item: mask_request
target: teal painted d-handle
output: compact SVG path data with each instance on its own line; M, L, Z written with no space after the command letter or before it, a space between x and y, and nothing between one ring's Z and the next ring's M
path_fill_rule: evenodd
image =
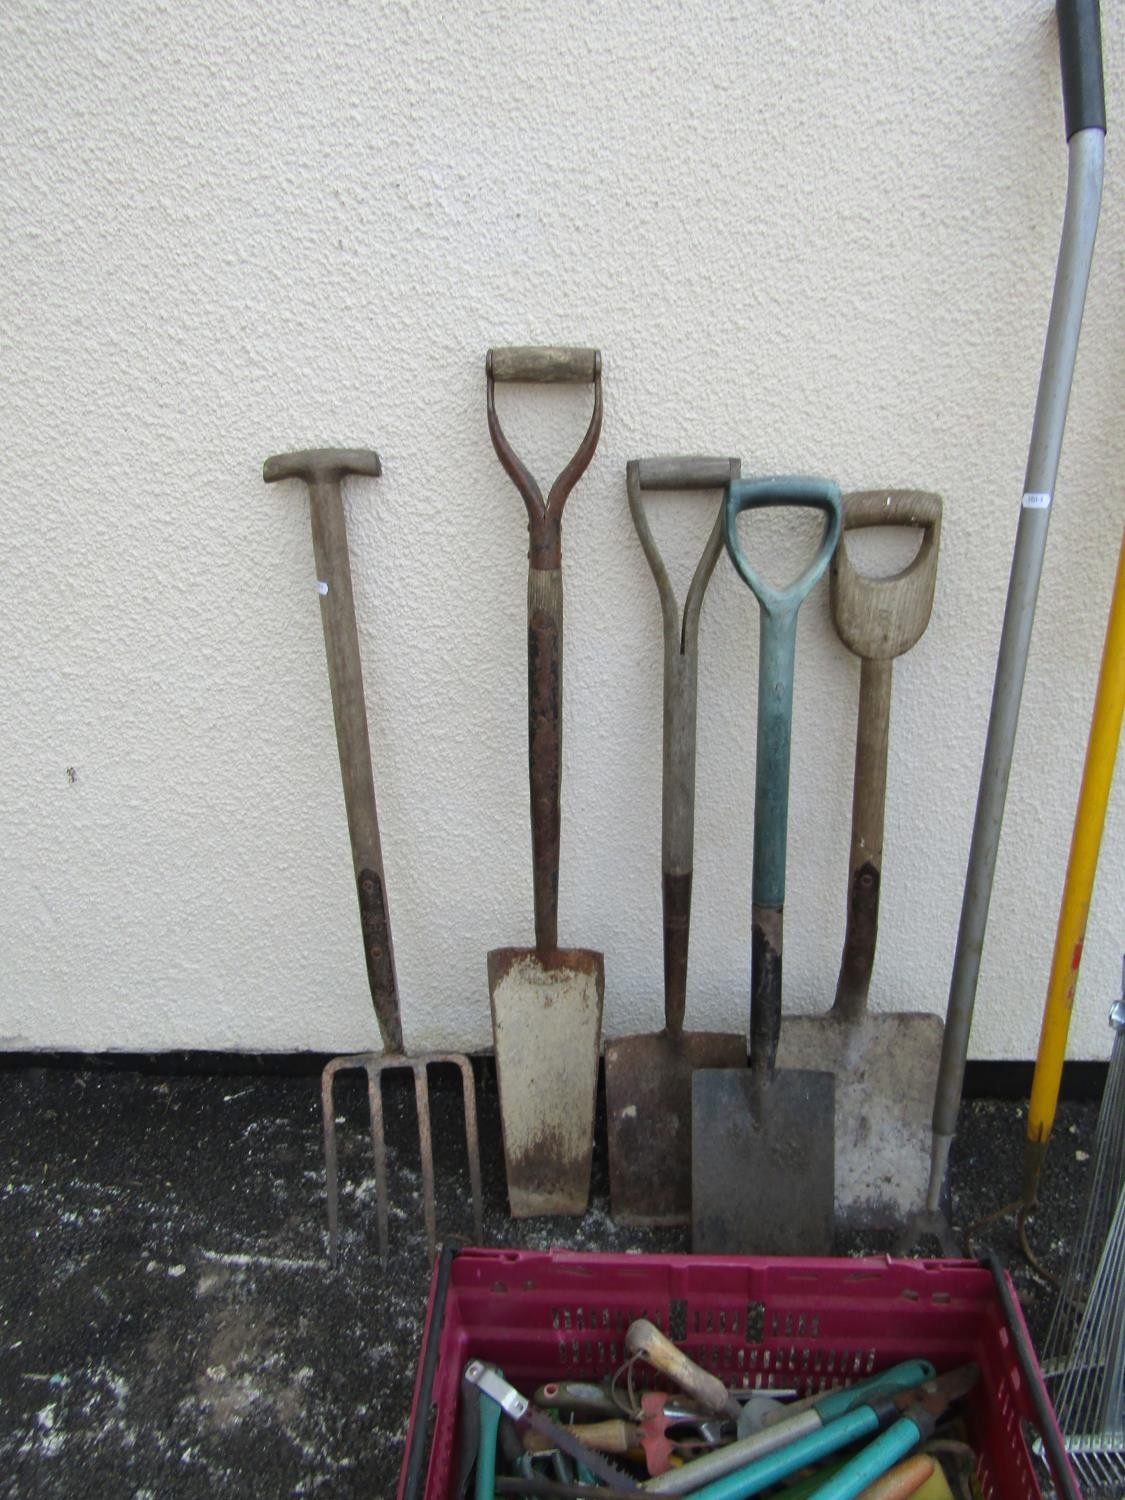
M791 728L797 613L801 603L824 573L840 538L843 508L839 488L829 480L810 477L788 476L731 481L726 490L723 511L724 541L734 566L758 599L761 613L757 713L757 738L752 893L753 910L751 972L750 1063L755 1073L773 1075L781 1025L782 931L785 878ZM739 546L735 520L743 511L769 507L814 508L824 513L825 525L818 551L807 569L785 589L773 588L751 566Z

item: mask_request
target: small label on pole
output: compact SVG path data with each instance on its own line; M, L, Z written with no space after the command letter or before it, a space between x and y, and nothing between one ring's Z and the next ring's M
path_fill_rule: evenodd
M1050 493L1025 492L1022 499L1023 508L1046 509L1051 505L1052 497Z
M328 595L329 590L329 586L326 580L317 580L315 586L317 593L322 596Z

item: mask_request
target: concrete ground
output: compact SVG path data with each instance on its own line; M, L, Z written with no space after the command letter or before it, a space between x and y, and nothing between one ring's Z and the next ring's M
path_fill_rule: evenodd
M339 1269L327 1266L317 1079L310 1076L205 1076L18 1068L0 1076L0 1496L94 1495L146 1500L163 1497L391 1496L399 1471L428 1285L411 1093L393 1082L387 1086L392 1254L385 1270L376 1257L365 1097L354 1080L339 1084L343 1240ZM604 1141L597 1146L592 1206L581 1222L507 1219L494 1079L485 1064L479 1082L487 1244L685 1251L688 1231L619 1230L609 1218ZM954 1221L961 1227L1015 1194L1019 1181L1023 1106L977 1100L963 1106L952 1171ZM1062 1106L1044 1182L1044 1209L1032 1224L1032 1239L1047 1262L1059 1269L1076 1230L1096 1117L1095 1104ZM472 1236L458 1091L439 1082L433 1098L440 1230L450 1238ZM984 1236L1012 1270L1035 1338L1044 1334L1053 1294L1020 1260L1013 1224L1005 1220ZM891 1249L889 1242L853 1239L838 1243L840 1254Z

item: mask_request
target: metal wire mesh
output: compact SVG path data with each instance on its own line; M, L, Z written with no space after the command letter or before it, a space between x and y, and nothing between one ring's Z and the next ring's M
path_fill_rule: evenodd
M1116 1034L1095 1138L1092 1179L1080 1233L1065 1275L1044 1346L1044 1364L1059 1422L1076 1470L1085 1484L1119 1496L1125 1489L1125 981L1122 1001L1115 1004L1110 1018Z

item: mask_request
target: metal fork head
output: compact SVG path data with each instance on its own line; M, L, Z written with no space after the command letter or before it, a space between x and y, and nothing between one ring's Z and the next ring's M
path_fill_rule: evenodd
M385 1261L389 1246L389 1215L387 1197L386 1151L381 1092L382 1075L389 1071L410 1070L414 1076L423 1188L423 1207L429 1259L436 1253L436 1224L433 1158L427 1071L430 1065L445 1064L457 1067L461 1072L467 1152L473 1205L475 1238L478 1244L483 1239L480 1158L474 1080L471 1062L464 1054L427 1053L408 1057L398 1054L370 1053L337 1057L327 1064L322 1072L321 1095L326 1173L330 1263L335 1266L338 1255L338 1158L333 1085L339 1072L362 1069L367 1073L371 1139L375 1169L377 1223L380 1257Z

